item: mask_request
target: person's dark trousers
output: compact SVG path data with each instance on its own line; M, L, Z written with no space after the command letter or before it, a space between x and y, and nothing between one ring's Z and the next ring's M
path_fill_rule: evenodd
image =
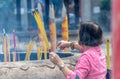
M111 70L107 69L106 79L111 79Z

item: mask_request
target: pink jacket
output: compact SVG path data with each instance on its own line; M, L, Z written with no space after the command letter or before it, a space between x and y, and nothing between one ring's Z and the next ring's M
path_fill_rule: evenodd
M107 79L105 78L107 69L106 66L106 58L100 46L96 46L98 47L93 47L82 53L82 54L79 59L75 69L73 73L73 71L69 72L69 73L66 78L67 79Z

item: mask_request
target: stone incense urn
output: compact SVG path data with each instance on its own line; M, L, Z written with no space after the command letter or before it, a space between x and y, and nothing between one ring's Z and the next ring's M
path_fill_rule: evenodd
M30 61L26 61L25 62L23 52L22 54L19 55L23 55L23 56L20 56L21 61L13 62L0 62L0 79L65 79L64 75L63 74L59 69L57 66L56 66L48 59L44 60L44 58L42 57L43 60L34 60L38 58L34 58L37 57L34 53L32 55L31 53L30 59L31 59ZM79 55L78 54L66 53L56 53L64 60L65 64L71 69L74 70L74 68L76 64L79 57ZM48 57L49 59L49 54L48 53ZM1 54L0 57L2 58Z

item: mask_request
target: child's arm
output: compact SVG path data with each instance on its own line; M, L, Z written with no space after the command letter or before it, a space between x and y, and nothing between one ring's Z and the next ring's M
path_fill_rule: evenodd
M58 42L57 48L58 46L62 51L64 48L68 48L71 47L71 49L75 49L80 50L80 45L76 42L69 42L65 41L61 40L63 41Z
M52 52L50 54L50 58L51 62L55 63L54 64L58 66L63 73L65 75L66 79L77 79L82 78L80 79L85 79L86 76L90 70L91 66L90 68L90 63L87 55L82 55L80 59L79 59L75 69L74 71L70 70L64 63L63 61L56 53Z

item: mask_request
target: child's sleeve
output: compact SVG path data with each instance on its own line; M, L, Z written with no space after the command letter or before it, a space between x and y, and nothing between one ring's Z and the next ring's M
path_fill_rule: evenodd
M70 71L67 76L66 79L85 79L85 78L88 74L90 70L91 66L90 65L89 57L85 54L83 55L79 58L78 62L74 71Z

